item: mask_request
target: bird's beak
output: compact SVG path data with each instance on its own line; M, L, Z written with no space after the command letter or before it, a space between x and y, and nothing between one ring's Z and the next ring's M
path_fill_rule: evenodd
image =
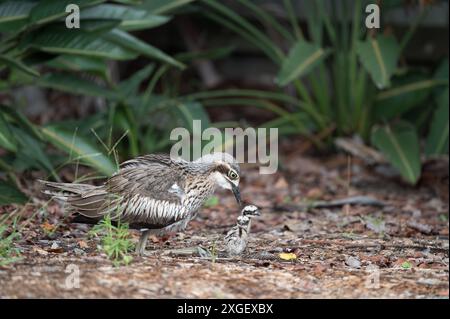
M233 193L236 199L239 206L243 205L242 204L240 193L239 187L232 183L230 183L232 190Z

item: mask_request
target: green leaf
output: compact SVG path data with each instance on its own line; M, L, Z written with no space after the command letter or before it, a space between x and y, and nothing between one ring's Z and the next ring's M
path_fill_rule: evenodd
M114 19L121 20L120 25L121 29L131 31L129 30L149 29L167 23L170 19L169 17L154 15L145 10L128 6L109 4L104 4L86 9L81 11L81 19ZM83 21L81 21L81 25L83 25Z
M400 48L396 39L392 36L379 35L375 38L369 37L364 41L357 42L356 48L359 59L361 63L369 73L373 81L379 89L388 88L391 84L390 80L396 68L399 56Z
M0 181L0 206L2 205L17 204L22 204L26 202L27 202L28 198L20 191L15 187L1 180Z
M134 59L137 55L134 51L107 39L96 34L90 34L80 30L60 28L55 29L51 28L45 28L42 30L36 31L33 37L24 42L21 46L29 46L45 52L60 54L80 55L84 56L120 60Z
M150 76L154 69L154 65L152 64L147 65L147 66L136 72L131 76L127 79L123 81L119 84L119 89L122 95L125 97L137 95L139 88L140 84L146 79Z
M421 167L419 145L419 140L416 132L413 126L406 122L401 122L392 127L388 126L376 127L373 129L371 137L373 143L386 157L394 167L398 169L405 180L412 184L415 184L420 176L421 171Z
M33 1L6 1L0 4L0 24L20 20L26 20L31 10L37 3Z
M150 45L142 41L128 33L117 29L116 29L103 36L110 41L122 46L122 47L136 52L150 58L159 60L180 68L185 68L184 64L177 61L157 48Z
M101 20L84 20L80 22L80 28L79 30L89 33L101 34L111 30L116 27L120 25L121 21L116 19L105 19Z
M103 2L106 0L77 0L76 2L72 0L40 0L37 6L33 7L30 13L30 22L37 24L41 24L46 23L50 21L56 20L69 14L69 12L66 12L66 7L70 4L75 4L82 8L98 4Z
M1 108L3 113L7 114L12 118L13 118L16 123L29 134L38 140L39 140L43 139L40 133L32 123L19 111L17 107L12 107L4 105L0 105Z
M193 120L200 120L203 128L209 127L210 125L209 117L202 104L195 102L190 102L186 101L186 102L175 101L176 107L174 110L181 122L180 124L182 125L192 132L193 130Z
M52 162L44 151L42 143L30 135L25 131L16 127L12 127L12 131L19 144L17 156L25 158L34 164L32 165L38 169L42 169L50 173L56 177L55 171Z
M411 269L412 267L411 263L408 261L406 261L402 263L401 266L402 269Z
M107 72L107 65L105 60L94 58L79 56L62 55L46 63L48 66L59 69L69 71L82 72L82 71L96 74L101 75L106 78Z
M447 88L440 96L438 100L438 107L434 113L433 119L430 126L430 132L427 139L426 147L425 151L428 156L432 155L441 154L448 154L449 146L449 88Z
M206 17L213 20L217 23L222 25L236 33L260 49L272 60L277 64L280 64L285 57L280 48L267 36L265 31L258 28L237 12L225 4L223 4L219 1L211 0L203 0L202 2L213 10L203 10Z
M17 146L15 142L15 140L11 131L9 125L3 115L2 110L0 107L0 147L2 147L10 151L14 152L17 150Z
M412 75L400 78L394 78L392 88L382 91L377 95L374 110L375 118L380 119L388 120L401 115L425 103L434 89L441 86L441 87L448 83L448 81L435 79L428 79L427 77L420 75Z
M0 55L0 65L4 64L11 68L14 68L30 75L35 76L39 76L39 73L33 69L29 67L20 61L4 55Z
M305 75L317 66L325 59L329 52L328 50L325 50L313 43L308 42L304 40L299 40L290 51L288 57L283 62L276 80L279 85L284 86L296 79Z
M36 81L36 85L43 87L50 88L78 95L83 95L103 97L108 99L115 100L119 99L119 95L114 91L106 87L103 87L92 81L78 77L74 75L66 74L50 73L43 76Z
M56 147L64 151L70 155L71 160L75 161L77 160L88 165L109 176L116 172L117 168L115 164L104 154L98 149L84 138L77 136L73 133L54 127L43 127L41 130L46 139Z
M210 208L208 207L214 207L218 205L219 203L219 199L218 197L213 195L214 196L209 197L206 201L205 200L204 207Z

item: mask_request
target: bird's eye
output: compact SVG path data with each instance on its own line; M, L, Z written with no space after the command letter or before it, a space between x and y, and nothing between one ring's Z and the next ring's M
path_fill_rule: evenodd
M228 174L229 178L233 180L236 180L238 178L238 174L235 172L230 170Z

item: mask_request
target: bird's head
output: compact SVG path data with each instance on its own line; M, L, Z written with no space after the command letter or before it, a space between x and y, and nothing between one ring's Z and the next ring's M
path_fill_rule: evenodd
M246 216L242 216L242 215L237 218L237 224L239 227L246 228L248 225L250 221L250 218Z
M247 216L251 217L256 216L260 216L261 214L259 208L254 205L247 205L242 209L241 213L243 216Z
M241 205L241 200L239 187L240 177L240 169L238 164L236 160L230 155L226 153L215 153L209 154L203 156L194 162L200 162L208 164L209 168L208 173L216 185L217 186L227 189L232 190L233 193L239 205Z

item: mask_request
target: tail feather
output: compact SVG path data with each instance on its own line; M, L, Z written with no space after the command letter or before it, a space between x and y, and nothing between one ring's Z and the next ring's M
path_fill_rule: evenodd
M70 208L89 218L94 218L104 216L104 205L108 194L102 186L95 186L87 184L67 183L60 183L40 180L38 181L45 186L43 192L67 203Z
M48 182L50 181L37 180L46 187L47 187L46 191L60 192L62 192L60 191L72 193L77 195L81 195L90 191L92 191L98 188L98 186L89 185L89 184L68 183Z

